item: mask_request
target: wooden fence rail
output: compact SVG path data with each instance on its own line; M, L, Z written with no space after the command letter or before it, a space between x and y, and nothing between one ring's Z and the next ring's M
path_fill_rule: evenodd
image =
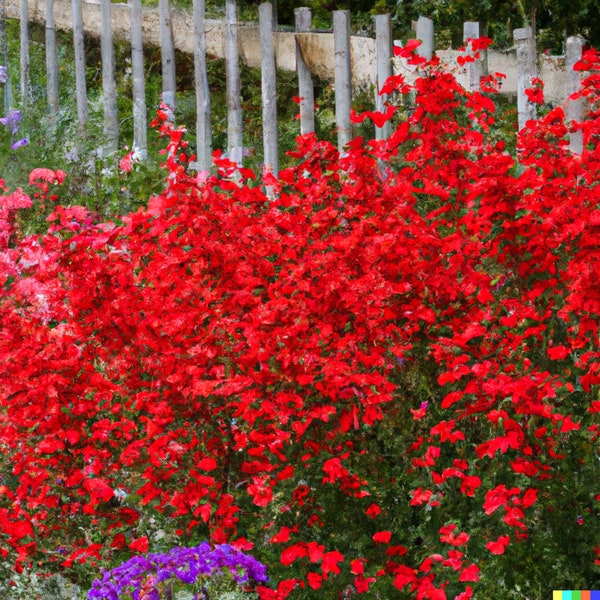
M50 114L56 114L58 107L55 28L72 28L74 46L78 119L81 129L85 129L87 118L84 45L84 33L101 36L103 88L108 151L113 152L118 146L113 36L129 39L132 47L134 147L142 158L146 153L146 122L143 73L143 43L160 45L162 58L163 100L171 109L175 110L175 47L194 54L197 108L198 169L208 170L211 162L210 99L207 75L207 56L223 56L226 61L228 128L227 152L232 160L242 165L242 116L239 65L240 56L247 62L262 69L262 88L264 161L267 169L277 174L279 159L276 100L276 67L296 69L298 77L300 104L301 133L314 131L312 74L334 79L338 148L342 151L353 135L350 117L353 89L371 87L374 91L374 107L381 110L385 99L375 93L392 72L404 72L409 80L415 73L393 57L393 43L389 15L380 15L374 18L375 39L350 36L350 11L334 11L332 33L312 32L310 12L307 8L296 9L296 32L275 31L272 4L267 1L260 6L258 27L246 27L237 23L236 0L225 0L225 18L223 22L205 20L205 0L193 0L193 18L181 19L181 13L171 11L168 0L159 0L157 25L155 11L142 10L140 0L129 0L127 5L112 4L109 0L71 0L71 11L60 9L61 0L46 0L44 12L39 9L44 0L7 0L7 17L45 22L48 78L48 102ZM548 98L555 103L563 102L580 82L572 66L581 57L582 41L578 38L569 38L566 57L537 57L531 29L518 29L514 31L515 48L506 52L486 52L485 59L471 63L458 72L458 79L467 89L476 90L485 69L507 73L505 91L516 92L520 127L536 115L536 106L529 101L525 92L538 74L538 62ZM433 21L422 16L416 23L416 37L422 41L419 52L430 59L434 51ZM29 52L26 26L20 28L21 42L20 97L27 102L29 81ZM581 120L584 109L583 104L571 102L566 109L569 120ZM479 23L469 22L464 25L464 39L479 37ZM442 63L455 66L456 51L438 51ZM581 140L574 135L570 144L573 152L581 152ZM381 139L389 135L389 129L376 128L376 137Z

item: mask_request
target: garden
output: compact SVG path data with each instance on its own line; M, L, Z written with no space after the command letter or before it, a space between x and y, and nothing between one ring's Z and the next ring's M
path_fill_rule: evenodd
M421 71L413 85L398 75L387 80L387 112L353 111L355 125L393 123L388 140L353 139L342 155L331 141L312 134L299 136L277 178L215 155L215 172L195 172L188 134L159 107L154 124L162 150L148 185L149 165L125 159L112 176L114 198L126 198L130 210L118 215L103 206L72 202L75 166L35 165L21 184L6 184L0 202L0 545L3 593L9 598L45 598L52 583L56 597L99 599L362 598L398 599L548 598L554 589L600 589L600 148L600 54L588 49L578 64L587 111L584 122L567 124L563 107L544 107L541 81L528 94L542 115L511 138L497 108L499 74L488 76L481 91L467 92L435 59L425 62L412 41L396 51ZM10 158L26 149L18 113L3 117ZM583 153L571 154L568 137L578 130L583 138ZM486 47L485 39L470 42L471 50ZM101 178L93 199L102 199Z

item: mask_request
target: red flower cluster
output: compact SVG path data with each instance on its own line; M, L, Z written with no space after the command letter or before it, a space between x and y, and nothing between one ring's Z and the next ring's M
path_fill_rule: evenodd
M105 544L72 535L65 565L86 556L98 559L124 547L145 552L149 540L137 527L145 510L172 520L183 537L198 529L215 543L264 544L263 552L280 552L281 565L293 574L262 594L266 598L283 598L297 587L321 588L340 576L361 593L384 580L421 598L472 597L480 567L464 558L468 548L485 539L489 557L507 552L510 539L527 539L528 511L555 507L552 495L543 493L568 453L598 445L600 406L593 394L600 382L600 185L598 79L589 77L584 91L592 111L583 126L584 154L569 155L563 112L558 108L520 133L519 166L489 132L495 105L489 97L464 90L432 63L413 88L395 76L389 89L414 92L414 107L370 115L378 124L395 119L396 131L386 141L353 140L343 158L334 147L311 136L299 137L295 166L270 179L268 196L248 173L220 160L220 174L200 180L187 172L181 136L161 113L157 123L168 141L166 189L143 209L124 217L123 224L92 224L83 209L56 207L51 234L34 237L5 236L0 261L0 319L0 447L4 455L0 508L2 552L24 562L41 554L58 535L69 536L75 522L106 523ZM438 515L468 505L472 516L459 526ZM1 200L11 211L28 203L10 194ZM425 545L418 531L429 523L435 529ZM416 525L421 510L438 516ZM398 52L414 58L415 42ZM63 178L38 172L48 182ZM260 519L268 535L255 528ZM364 532L356 543L351 531Z

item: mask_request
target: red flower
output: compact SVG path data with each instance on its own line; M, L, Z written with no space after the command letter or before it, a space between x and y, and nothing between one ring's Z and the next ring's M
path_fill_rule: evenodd
M312 572L307 573L307 580L310 587L315 590L320 588L322 584L322 577L320 574Z
M506 548L510 542L510 538L507 534L499 537L496 541L490 541L486 543L486 548L493 554L503 554Z
M541 79L537 78L532 78L531 82L533 87L525 89L525 92L530 102L539 104L543 104L544 100L544 83Z
M412 495L412 499L410 503L411 506L414 506L423 504L428 503L432 496L433 496L433 492L430 490L423 490L420 487L415 490L413 490Z
M381 531L374 534L373 535L373 540L377 543L389 543L391 539L391 535L392 535L390 531Z
M470 537L466 532L462 532L457 535L454 534L454 530L457 528L456 524L452 523L448 525L441 527L439 531L440 535L440 541L456 546L460 546L466 544Z
M479 573L480 569L476 564L472 564L465 568L461 573L459 577L459 581L464 582L479 581Z
M148 551L149 546L149 542L147 536L143 536L135 539L128 544L128 548L135 552L144 553Z

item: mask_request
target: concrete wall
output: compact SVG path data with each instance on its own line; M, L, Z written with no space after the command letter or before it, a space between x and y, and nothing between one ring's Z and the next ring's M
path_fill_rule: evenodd
M299 41L305 60L314 74L325 80L333 80L334 66L333 37L331 33L310 33L276 32L274 37L276 46L276 58L278 67L287 70L295 70L295 40ZM352 55L353 84L360 88L374 85L376 76L375 39L353 36L351 41ZM545 82L545 96L547 101L553 104L562 104L566 98L565 58L541 55L540 60L540 76ZM517 84L516 51L495 52L489 51L488 56L489 71L503 73L507 76L502 87L503 92L516 94ZM260 68L260 38L258 25L240 24L238 32L240 58L250 66ZM174 39L177 49L187 53L193 53L193 20L188 12L173 10ZM207 51L211 56L223 58L225 53L222 20L207 20ZM129 9L126 3L113 3L111 7L114 36L118 39L129 39ZM86 34L98 37L100 33L100 3L93 0L86 0L82 3ZM159 46L159 11L145 8L143 29L145 44ZM72 25L70 0L54 0L56 28L70 30ZM456 66L456 51L442 50L438 54L443 63L454 70L460 83L466 83L466 70ZM30 19L41 24L45 23L45 0L29 0ZM19 0L6 0L8 18L19 19ZM413 76L411 70L403 70L402 65L397 63L397 70L406 74L409 79Z

